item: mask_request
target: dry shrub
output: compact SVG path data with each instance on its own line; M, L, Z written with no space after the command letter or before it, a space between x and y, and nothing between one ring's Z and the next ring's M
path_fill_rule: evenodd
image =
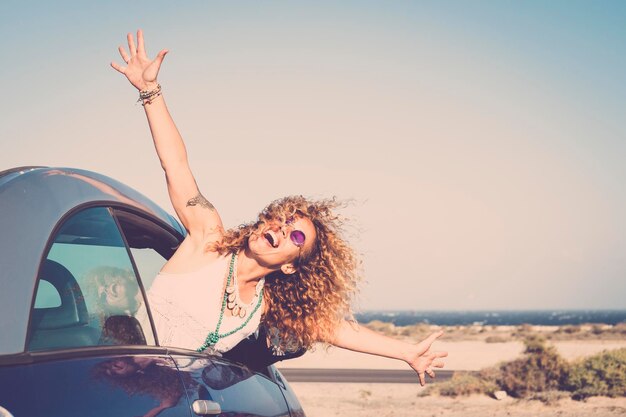
M557 329L556 332L559 333L573 334L581 332L582 328L580 325L565 325L567 326L562 326Z
M484 369L477 373L459 372L454 374L450 380L429 386L422 395L436 394L452 397L475 394L491 395L496 391L502 389L512 396L529 400L537 400L552 406L571 394L573 399L584 399L591 396L626 397L626 348L606 352L583 359L571 365L561 358L554 347L547 346L544 337L533 335L524 340L526 347L523 357L502 364L498 367Z
M594 335L598 336L603 334L604 332L608 330L605 326L606 325L594 324L591 331Z
M522 324L518 326L517 326L515 330L511 333L514 338L520 339L524 339L529 337L535 333L532 325L528 324Z
M576 325L571 325L561 326L557 329L549 334L548 337L553 340L588 340L601 338L609 340L621 340L626 338L626 323L622 322L614 325L595 323L588 323Z
M485 340L486 343L505 343L509 341L509 338L508 338L504 336L499 336L495 335L497 336L488 336Z
M626 396L626 348L605 352L580 360L572 365L568 376L565 383L565 387L569 390L573 392L573 399L584 399L591 396L606 396L613 397Z
M373 320L367 323L363 325L371 330L372 330L383 334L389 336L395 335L397 331L396 327L393 323L380 321L381 320Z
M459 396L465 396L473 394L484 394L491 395L498 387L492 382L482 377L482 375L465 372L455 372L451 378L447 381L431 385L426 395L431 394L438 394L444 396L456 397Z
M527 397L533 393L559 389L567 376L568 368L567 362L559 356L554 347L546 346L544 338L535 336L525 339L526 348L524 357L501 365L499 374L496 378L497 385L514 397L523 398Z
M373 393L369 390L362 389L360 390L359 391L359 397L364 400L368 400L371 398L372 394Z
M419 339L425 337L432 332L430 325L425 323L417 323L415 324L399 327L399 333L401 336L405 336L414 338Z
M622 322L613 326L609 329L608 330L604 330L602 334L604 335L609 334L613 335L617 338L626 338L626 322Z

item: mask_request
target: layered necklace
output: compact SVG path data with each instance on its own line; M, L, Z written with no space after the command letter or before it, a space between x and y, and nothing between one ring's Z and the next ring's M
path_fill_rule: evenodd
M233 273L229 268L229 278L231 274L233 279L230 285L227 283L225 290L225 294L227 298L227 302L226 307L232 312L232 316L237 316L241 318L245 318L248 311L254 306L254 309L250 316L252 316L258 307L258 302L255 307L255 304L262 294L264 282L264 278L260 279L255 288L255 294L251 302L247 305L241 301L237 279L237 268L235 267ZM230 263L234 262L236 265L237 256L235 253Z
M264 278L258 283L255 292L255 296L249 305L242 305L239 295L237 283L237 267L236 269L237 254L233 253L230 261L219 319L215 331L209 332L203 344L196 351L201 352L209 347L213 347L220 339L231 335L241 330L246 326L262 304ZM241 325L231 331L221 334L219 331L224 317L224 313L227 307L232 312L233 317L245 318L248 311L254 304L254 306L251 312Z

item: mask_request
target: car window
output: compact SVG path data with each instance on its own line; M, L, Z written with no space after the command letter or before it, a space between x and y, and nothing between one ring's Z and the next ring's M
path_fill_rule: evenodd
M135 345L154 344L154 337L147 317L146 308L128 251L115 221L108 208L96 207L78 212L65 221L53 238L53 243L40 269L35 306L31 316L29 350L36 350L105 345ZM55 305L50 302L51 285L61 301Z
M61 297L54 285L44 279L40 279L37 291L35 308L39 309L44 308L52 308L61 306Z
M147 248L131 248L131 252L143 284L145 289L148 290L151 286L156 276L165 264L167 259L153 249Z
M120 209L114 209L113 212L129 247L139 278L144 290L148 293L156 276L163 266L171 257L182 241L184 237L169 226L146 216ZM158 328L156 336L158 341Z

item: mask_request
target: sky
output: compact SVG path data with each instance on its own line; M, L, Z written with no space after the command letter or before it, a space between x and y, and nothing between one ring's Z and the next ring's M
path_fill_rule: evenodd
M171 212L164 179L135 89L108 64L121 61L117 50L128 32L144 29L148 54L169 48L159 78L169 107L187 145L191 166L202 193L218 208L227 228L252 220L267 203L284 195L300 194L314 199L334 196L349 203L342 213L351 220L346 234L362 257L364 278L356 309L464 310L497 309L626 309L626 3L619 1L381 1L301 2L269 1L0 2L0 92L0 169L29 165L64 166L101 172L137 189Z

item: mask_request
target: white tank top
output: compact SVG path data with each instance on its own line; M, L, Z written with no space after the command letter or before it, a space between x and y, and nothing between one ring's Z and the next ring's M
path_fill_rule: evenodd
M226 274L231 257L229 254L195 271L187 273L173 273L159 272L147 294L160 345L195 350L202 346L209 332L215 331L222 307ZM243 328L231 335L219 339L214 348L221 352L229 351L238 343L256 331L259 325L263 309L262 304ZM232 317L226 310L218 334L225 334L241 325L247 318ZM263 278L257 285L257 293L259 293L264 283Z

